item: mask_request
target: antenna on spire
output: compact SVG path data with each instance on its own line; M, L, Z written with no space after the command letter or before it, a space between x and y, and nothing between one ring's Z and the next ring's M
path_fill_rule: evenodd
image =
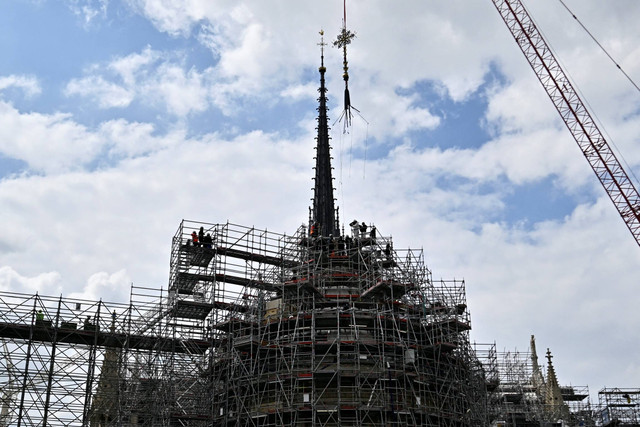
M344 102L344 109L338 121L342 121L344 117L344 132L346 133L347 130L351 125L353 114L352 115L352 109L360 115L360 111L351 105L348 83L349 77L348 70L347 51L347 47L356 36L355 33L347 29L346 24L346 0L343 0L343 25L341 31L338 35L336 40L333 42L333 46L339 48L343 48L343 78L345 83Z

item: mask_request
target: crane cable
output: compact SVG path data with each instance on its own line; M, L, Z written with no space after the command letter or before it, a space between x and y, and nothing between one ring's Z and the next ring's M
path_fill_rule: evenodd
M600 48L608 57L613 63L622 73L636 89L640 93L640 88L628 74L624 70L614 59L602 45L584 25L579 19L568 7L563 0L559 0L559 1L585 31Z
M634 185L640 183L640 181L622 153L606 130L606 128L594 109L589 103L586 96L582 92L566 66L562 62L560 55L554 52L554 56L573 85L574 89L583 102L602 133L611 146L616 155L625 166L625 170L630 176ZM563 5L582 27L610 58L615 62L602 46L578 19L567 7L563 0L559 0ZM536 21L534 17L529 16L553 53L555 50L551 43L550 38L545 35L541 27ZM636 88L639 87L627 76L627 77ZM618 68L624 73L619 65Z
M640 183L640 182L633 169L626 160L622 153L608 133L602 122L597 115L594 110L589 104L585 96L580 91L577 85L575 88L582 98L592 113L595 119L598 123L602 131L606 136L607 139L615 149L618 155L635 181L635 183ZM615 60L589 30L585 26L579 19L568 7L563 0L558 0L567 11L578 23L591 38L600 48L635 88L640 92L640 88L633 80Z

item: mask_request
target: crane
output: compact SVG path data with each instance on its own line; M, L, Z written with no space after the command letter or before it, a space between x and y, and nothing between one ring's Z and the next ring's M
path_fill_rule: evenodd
M528 13L521 0L491 0L507 26L576 142L639 246L640 244L640 195L579 96Z

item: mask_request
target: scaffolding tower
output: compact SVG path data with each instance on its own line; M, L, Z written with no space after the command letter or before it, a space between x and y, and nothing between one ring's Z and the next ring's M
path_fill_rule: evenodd
M468 334L470 326L463 281L433 282L423 260L421 250L391 250L391 239L366 233L357 239L309 237L306 225L289 237L230 224L216 225L183 222L174 241L172 283L169 288L175 316L206 319L212 345L206 372L211 382L211 421L216 425L472 425L484 416L484 372L469 343ZM200 225L213 236L213 247L194 246L189 237ZM172 384L177 384L183 373L178 370ZM176 335L185 332L174 327Z
M530 348L528 352L508 351L498 353L497 362L498 380L496 386L488 391L490 419L495 420L493 425L503 427L574 426L596 426L594 414L590 401L588 386L558 386L551 360L551 353L547 351L548 362L546 375L543 374L542 369L538 364L538 359L535 347L535 340L532 335Z

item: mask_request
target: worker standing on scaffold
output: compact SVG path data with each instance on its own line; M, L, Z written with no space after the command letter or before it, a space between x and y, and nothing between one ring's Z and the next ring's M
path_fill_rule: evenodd
M44 321L44 314L41 309L39 309L36 314L36 324L42 324Z
M355 218L349 225L351 226L352 230L353 237L354 239L358 239L359 237L359 224L357 220Z
M364 221L360 224L359 229L360 233L363 239L364 239L367 231L367 225Z

